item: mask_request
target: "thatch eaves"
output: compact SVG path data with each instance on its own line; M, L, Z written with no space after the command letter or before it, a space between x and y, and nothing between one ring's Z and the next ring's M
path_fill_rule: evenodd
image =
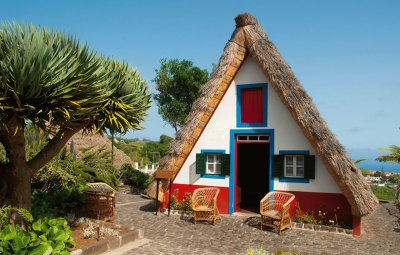
M378 202L360 171L350 158L345 150L328 127L311 99L295 76L289 65L285 62L273 43L269 39L255 17L247 13L238 15L235 19L236 28L226 46L217 66L206 84L202 87L200 95L194 104L184 126L177 132L175 140L171 143L169 154L161 159L159 168L155 175L165 178L163 171L169 171L169 178L174 179L209 121L244 60L249 55L253 58L285 106L299 126L332 177L351 205L353 216L363 216L369 214L376 208ZM148 193L155 198L155 183L152 183ZM168 187L168 182L164 181L160 190L161 196Z

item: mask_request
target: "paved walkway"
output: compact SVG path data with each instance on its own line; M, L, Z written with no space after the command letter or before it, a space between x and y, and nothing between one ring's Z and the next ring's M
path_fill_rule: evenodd
M137 195L130 195L117 193L117 223L130 225L144 230L144 237L149 240L140 245L122 253L122 255L142 254L155 255L174 254L172 255L209 254L246 254L246 249L260 247L271 250L280 249L297 252L303 254L400 254L400 214L393 204L383 204L371 215L367 217L363 224L363 237L359 238L345 235L296 229L285 230L281 236L268 230L260 231L257 217L235 216L222 216L222 221L213 225L206 223L193 224L191 218L185 218L175 215L167 216L163 214L154 215L154 202L144 199Z

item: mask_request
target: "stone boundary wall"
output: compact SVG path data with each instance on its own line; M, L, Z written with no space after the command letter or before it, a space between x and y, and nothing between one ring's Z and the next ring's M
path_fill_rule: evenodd
M296 229L301 229L314 231L329 232L335 233L348 235L352 235L353 234L353 230L351 229L346 229L338 227L329 226L321 225L317 225L302 223L292 222L292 227Z

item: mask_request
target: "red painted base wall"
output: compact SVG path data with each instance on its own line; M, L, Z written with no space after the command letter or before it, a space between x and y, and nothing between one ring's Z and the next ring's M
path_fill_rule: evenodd
M324 218L327 224L329 220L337 221L341 224L345 222L349 227L353 225L354 219L351 212L351 208L346 198L342 194L326 193L303 192L295 191L288 191L296 196L294 201L291 205L291 215L294 216L296 211L301 215L305 213L312 214L317 218L320 210L322 214L325 213ZM220 191L217 202L221 214L229 214L229 187L218 187ZM198 188L209 187L211 186L205 186L172 183L172 194L177 193L177 198L180 202L186 192L190 192L192 194L194 190ZM167 192L163 206L165 209L168 205L168 194Z
M353 219L350 205L347 200L343 194L325 193L304 192L294 191L288 191L295 195L295 199L291 206L291 215L294 216L297 207L298 212L302 214L306 213L314 215L317 219L320 211L326 223L330 220L338 221L340 223L344 223L349 226L352 226Z
M220 213L224 214L228 214L229 210L228 211L229 201L229 188L227 187L218 187L220 190L217 201L217 205L220 212ZM203 186L195 185L179 184L173 183L172 186L172 194L177 191L177 199L180 201L183 197L186 192L190 192L192 195L194 190L198 188L210 187L212 186ZM167 197L166 197L164 206L167 207L168 204L168 194L166 194Z

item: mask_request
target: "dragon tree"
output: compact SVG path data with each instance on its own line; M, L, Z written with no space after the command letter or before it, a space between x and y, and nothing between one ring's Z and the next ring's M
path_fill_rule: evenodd
M138 71L123 62L104 57L78 41L75 37L36 26L13 23L1 23L0 28L0 143L4 147L5 155L0 163L0 206L7 205L31 210L31 180L35 173L56 155L74 134L82 130L87 133L100 133L109 132L124 133L131 129L139 129L150 103L150 97L146 83L141 77ZM48 135L47 142L37 154L28 158L26 152L26 138L23 130L31 125Z

